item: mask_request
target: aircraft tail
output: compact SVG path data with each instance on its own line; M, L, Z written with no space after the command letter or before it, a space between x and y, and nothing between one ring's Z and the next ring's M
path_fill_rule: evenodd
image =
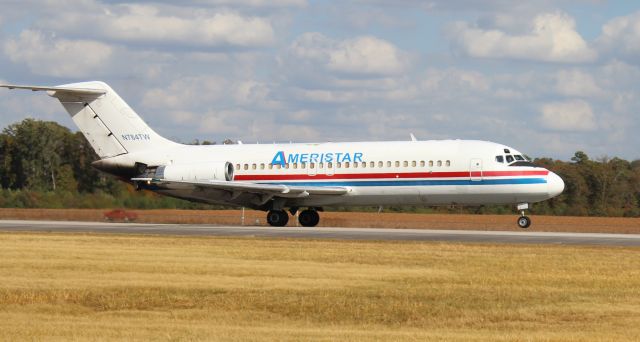
M49 95L58 99L70 115L75 123L101 159L112 157L123 154L137 152L164 146L176 145L176 143L162 137L150 128L126 103L115 91L105 83L96 81L49 87L5 85L0 86L11 89L29 89L35 91L46 91Z

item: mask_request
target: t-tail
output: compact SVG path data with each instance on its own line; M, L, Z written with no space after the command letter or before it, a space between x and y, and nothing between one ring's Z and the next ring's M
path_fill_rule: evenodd
M11 85L0 85L2 87L13 89L27 89L35 91L46 91L49 95L58 99L101 159L109 158L129 153L135 153L147 150L176 145L176 143L162 137L150 128L127 104L112 88L105 83L96 81L50 87Z

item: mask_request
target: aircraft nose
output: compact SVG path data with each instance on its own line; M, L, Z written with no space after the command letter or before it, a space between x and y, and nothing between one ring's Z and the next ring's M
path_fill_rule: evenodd
M547 178L548 190L549 195L550 197L554 197L562 193L564 189L565 185L563 180L558 175L553 172L550 171Z

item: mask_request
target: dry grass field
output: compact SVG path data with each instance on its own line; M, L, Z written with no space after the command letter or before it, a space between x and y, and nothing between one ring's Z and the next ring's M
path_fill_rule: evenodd
M520 230L515 223L517 215L468 215L442 214L418 214L347 212L323 212L321 216L320 227L365 227L388 228L449 229L504 230ZM533 224L530 230L541 231L627 233L640 234L640 218L575 217L542 216L532 215ZM134 210L138 216L138 222L153 223L223 224L228 225L242 225L242 215L240 210ZM103 221L106 210L96 209L22 209L0 208L0 219L28 219L82 221ZM245 210L244 225L266 225L265 212ZM295 226L297 220L291 219L288 225Z
M0 233L0 340L144 340L189 341L197 340L260 341L340 340L357 341L437 340L456 341L482 340L489 341L636 341L640 339L640 250L636 248L501 245L395 242L371 242L102 235L69 234Z

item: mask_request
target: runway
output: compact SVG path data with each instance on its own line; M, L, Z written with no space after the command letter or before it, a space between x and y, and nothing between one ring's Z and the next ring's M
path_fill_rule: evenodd
M225 226L177 224L106 223L98 222L38 221L11 220L0 220L0 231L25 232L74 232L187 236L217 236L318 239L400 241L436 241L490 243L506 244L510 243L621 246L640 246L640 234L567 233L524 231L497 231L401 229L357 228L324 227L318 228L287 227Z

